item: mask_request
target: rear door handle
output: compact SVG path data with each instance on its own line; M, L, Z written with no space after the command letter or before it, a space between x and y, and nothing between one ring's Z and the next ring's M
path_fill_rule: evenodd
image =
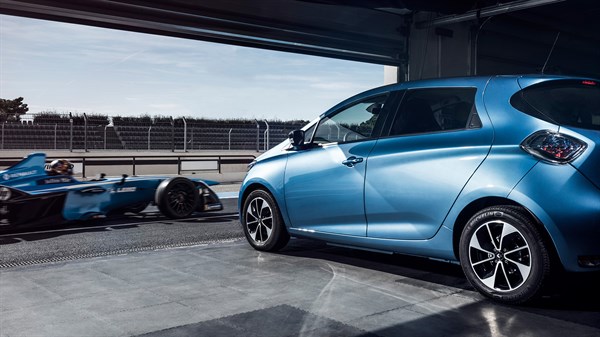
M363 162L363 158L362 157L358 157L353 156L349 157L341 163L349 167L353 167L355 164Z

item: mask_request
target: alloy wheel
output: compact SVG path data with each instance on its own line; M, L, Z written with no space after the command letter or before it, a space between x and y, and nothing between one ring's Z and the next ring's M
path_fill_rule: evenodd
M475 274L485 286L499 292L507 292L515 290L525 283L532 271L532 262L530 246L523 234L509 223L498 220L484 223L476 229L469 242L469 262Z
M261 197L256 197L250 201L246 211L246 225L248 233L253 241L258 244L264 244L269 238L273 230L273 212L268 202Z

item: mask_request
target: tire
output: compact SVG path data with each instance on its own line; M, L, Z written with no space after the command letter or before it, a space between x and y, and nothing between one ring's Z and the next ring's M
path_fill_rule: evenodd
M190 216L196 209L199 199L198 192L194 183L188 179L183 177L174 177L161 182L157 188L155 195L155 201L161 213L170 218L175 219L184 218Z
M135 204L134 204L127 207L124 211L125 212L133 213L134 214L138 214L145 210L149 204L149 202L140 202Z
M545 242L535 225L522 208L513 206L496 206L483 209L473 216L466 225L462 233L459 244L460 262L465 275L474 288L487 297L502 303L513 304L523 303L539 296L549 278L551 268L551 259Z
M136 203L128 206L110 211L108 215L111 216L121 216L125 214L126 213L138 214L145 210L149 204L149 202L143 202Z
M251 192L244 201L241 216L241 221L244 233L248 241L253 248L260 251L277 251L284 247L288 242L290 238L283 221L278 207L272 196L266 191L260 189Z

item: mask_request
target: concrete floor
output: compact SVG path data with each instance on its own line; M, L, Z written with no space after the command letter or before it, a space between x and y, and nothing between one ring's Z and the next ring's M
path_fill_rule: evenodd
M294 239L285 250L278 254L256 252L244 241L240 241L88 259L43 265L5 269L0 271L0 336L329 336L600 336L600 312L594 301L588 303L553 301L526 307L513 307L496 304L484 299L470 287L457 266L414 258L383 255L330 247L315 242Z

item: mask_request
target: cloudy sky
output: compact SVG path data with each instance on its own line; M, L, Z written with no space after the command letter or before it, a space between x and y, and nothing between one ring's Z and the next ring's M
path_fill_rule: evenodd
M189 40L0 15L0 98L11 99L22 96L30 108L30 113L45 111L91 113L114 115L137 115L141 114L222 118L312 119L338 102L361 91L383 84L383 66Z

